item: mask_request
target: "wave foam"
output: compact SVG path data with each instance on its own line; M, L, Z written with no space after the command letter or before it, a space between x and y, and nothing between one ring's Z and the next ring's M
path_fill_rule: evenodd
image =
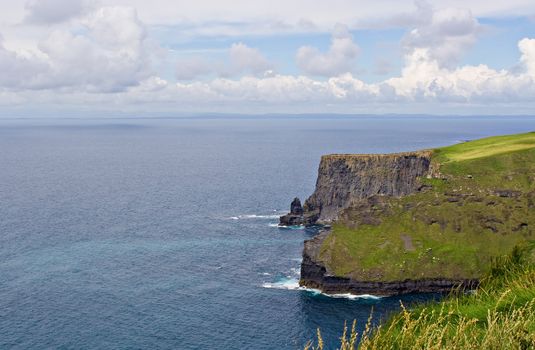
M269 283L267 282L262 284L262 288L276 289L295 290L299 290L300 288L298 279L292 278L287 278L289 279L284 279L278 282Z
M242 215L234 216L227 218L233 220L252 219L279 219L281 215L279 214L260 215L254 214L246 214Z
M267 282L262 284L263 288L273 289L292 290L304 291L310 293L314 295L320 295L331 298L342 298L352 300L364 299L371 300L379 300L383 297L367 294L357 295L348 293L338 294L327 294L322 292L321 290L299 286L299 280L295 278L286 278L276 282L271 283Z
M278 228L286 229L291 230L301 230L305 229L305 226L303 225L286 226L284 225L277 225Z

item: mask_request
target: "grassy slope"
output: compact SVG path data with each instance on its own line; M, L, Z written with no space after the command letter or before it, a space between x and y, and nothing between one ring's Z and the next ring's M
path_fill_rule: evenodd
M405 310L394 316L385 324L373 331L369 326L361 338L359 350L418 349L446 349L450 350L479 349L535 349L535 243L526 243L508 256L494 260L491 268L483 280L480 288L472 294L454 294L441 302L423 305L412 310ZM350 335L344 331L340 348L342 350L354 350L357 346L357 337L354 328ZM323 349L323 346L310 346L306 349Z
M495 137L464 143L434 150L433 161L440 164L440 171L445 179L424 179L431 189L407 197L390 199L376 212L381 224L351 227L360 215L358 210L347 210L322 246L321 258L334 273L362 280L394 281L410 278L477 278L489 271L491 258L508 253L517 243L535 240L535 133ZM519 192L499 192L505 190Z

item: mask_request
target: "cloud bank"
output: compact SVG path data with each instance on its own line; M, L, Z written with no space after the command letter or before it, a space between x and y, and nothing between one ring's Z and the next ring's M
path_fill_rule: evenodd
M400 44L403 51L403 66L400 75L372 83L359 79L355 67L361 49L346 24L338 24L333 27L330 46L324 51L312 46L300 46L295 53L295 63L302 73L294 75L280 73L259 49L237 41L224 51L226 57L217 60L201 57L180 58L173 61L174 76L161 74L157 68L167 50L148 38L146 25L141 21L135 8L126 6L98 6L85 1L39 0L27 2L26 22L49 28L32 50L19 50L8 47L0 37L0 105L9 109L31 105L64 106L122 109L142 106L147 110L187 111L192 110L251 111L275 110L330 111L333 107L349 112L358 109L372 112L388 108L394 112L414 105L457 106L520 106L525 109L535 105L535 39L527 37L518 42L518 64L512 69L495 70L486 65L459 65L462 56L478 39L482 26L470 10L455 8L436 8L419 1L414 17ZM64 6L60 12L51 11L57 6Z

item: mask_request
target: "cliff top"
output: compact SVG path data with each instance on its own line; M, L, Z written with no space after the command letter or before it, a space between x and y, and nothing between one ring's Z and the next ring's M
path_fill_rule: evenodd
M501 154L535 148L535 131L528 133L490 137L458 144L434 150L438 161L442 163L449 162L470 160L487 157L494 156Z
M431 156L433 154L433 150L418 150L420 151L402 152L397 153L371 154L331 154L321 156L322 160L339 159L364 158L387 158L392 157L392 158L408 156L427 157Z

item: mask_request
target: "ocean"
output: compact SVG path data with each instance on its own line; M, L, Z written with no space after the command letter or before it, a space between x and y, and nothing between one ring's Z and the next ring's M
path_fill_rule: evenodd
M356 319L361 330L373 309L374 324L405 305L438 297L424 294L385 298L346 296L331 297L297 288L303 241L317 233L313 230L277 228L278 216L287 212L294 196L304 199L313 192L320 155L331 153L377 153L406 151L441 146L486 136L535 130L535 117L479 117L278 115L274 116L205 116L177 118L48 118L0 119L0 349L300 349L320 328L328 349L336 347L345 323Z

